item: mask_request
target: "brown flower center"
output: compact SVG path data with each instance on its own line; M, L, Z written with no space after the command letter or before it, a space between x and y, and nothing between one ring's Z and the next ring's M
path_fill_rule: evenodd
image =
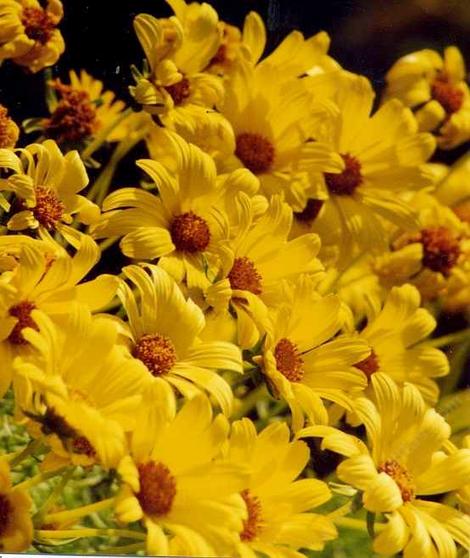
M51 14L45 10L39 7L24 7L22 14L22 23L25 29L25 33L29 39L33 40L43 45L45 45L51 38L57 22L56 18Z
M243 522L243 529L240 535L241 541L251 541L257 537L264 525L262 517L262 508L259 499L248 490L241 491L241 495L246 505L248 517Z
M34 303L29 301L22 301L9 308L9 315L18 319L8 338L8 340L15 345L27 345L28 341L23 337L22 330L27 327L32 328L37 331L40 330L30 314L36 307Z
M8 110L4 106L0 105L0 148L13 148L18 140L19 134L19 129L15 122L8 116Z
M345 168L340 174L324 173L326 183L330 193L337 195L352 195L356 189L364 181L361 172L361 164L355 157L347 153L341 155L345 164Z
M187 78L183 78L182 80L175 84L164 87L171 97L173 101L175 106L181 105L190 95L190 83Z
M310 198L307 203L304 209L300 212L295 212L294 215L296 219L302 223L311 224L317 217L320 211L324 204L324 201Z
M132 352L133 356L143 362L153 376L159 376L167 374L171 370L177 359L176 350L171 340L167 337L162 336L158 334L147 334L140 338L134 347Z
M415 497L415 488L412 477L408 471L395 460L387 460L378 468L379 472L384 472L394 480L400 490L404 502L409 502Z
M35 218L43 227L50 231L54 230L62 218L63 216L65 207L63 203L52 190L42 186L38 186L35 190L36 204L32 211Z
M380 366L379 360L374 350L372 348L370 355L358 363L354 364L354 366L363 372L369 378L376 372L379 370Z
M257 295L262 294L262 277L257 270L252 260L247 257L241 257L235 259L231 270L228 276L232 290L245 290Z
M255 133L240 133L236 139L236 147L235 154L249 170L255 174L261 174L269 171L274 161L275 155L275 151L274 147L270 141L262 135Z
M420 236L420 241L423 246L423 257L422 262L424 266L436 272L440 272L444 275L448 275L453 266L456 264L460 255L460 244L459 240L448 228L442 227L427 228L421 231Z
M159 462L150 461L138 466L140 485L140 490L137 497L144 513L150 516L162 516L168 514L171 509L177 491L175 479L166 466Z
M5 533L8 528L10 524L13 512L13 508L10 501L5 494L0 494L0 537Z
M73 440L72 445L73 452L77 454L84 455L91 458L96 458L96 451L92 445L87 438L83 436L79 436Z
M225 44L221 44L213 57L210 61L209 63L209 67L213 65L224 64L227 60L227 45Z
M462 106L464 98L463 92L450 82L449 78L444 74L440 74L431 85L431 95L434 100L436 100L443 108L448 116L458 111Z
M286 338L283 338L278 341L274 350L274 355L277 369L291 382L298 382L302 380L304 373L303 366L304 362L298 351L297 347L293 342Z
M170 228L170 235L175 246L178 251L193 253L199 252L205 250L209 244L210 240L210 231L207 222L202 218L190 211L175 217L171 223Z

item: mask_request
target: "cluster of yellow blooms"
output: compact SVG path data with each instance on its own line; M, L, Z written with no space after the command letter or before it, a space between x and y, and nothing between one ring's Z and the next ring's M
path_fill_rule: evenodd
M470 99L462 56L456 47L415 52L398 60L386 75L386 91L378 101L367 78L346 71L328 54L329 36L323 32L307 39L298 31L291 32L272 53L264 57L266 30L258 13L248 13L242 30L221 21L210 5L169 0L174 16L164 19L141 13L133 24L145 57L142 68L132 68L134 112L88 73L71 71L69 82L48 81L49 116L27 120L22 131L39 133L37 141L18 148L19 128L0 105L0 397L14 393L14 422L26 428L30 444L0 458L0 551L22 551L57 539L115 536L122 551L164 555L300 558L338 537L337 526L373 523L373 552L410 558L455 558L470 542L470 436L456 442L446 419L434 409L440 397L436 379L449 374L448 358L431 337L439 312L465 312L470 304L470 158L464 157L451 167L430 161L436 147L449 150L470 140ZM57 26L63 14L60 0L50 0L45 9L35 0L0 0L0 58L37 72L56 63L65 46ZM58 477L64 487L71 470L115 472L107 498L68 510L57 489L41 504L31 498L39 484ZM132 187L112 188L117 162L141 141L149 156L136 161L142 181ZM338 466L326 480L316 479L311 466L313 444L338 455ZM108 249L117 242L126 263L118 275L100 273ZM16 482L18 466L33 454L39 462L37 475ZM89 176L100 166L93 157L104 145L114 151L89 189ZM90 528L87 515L104 511L111 522L106 529ZM341 508L319 508L337 493L349 496Z

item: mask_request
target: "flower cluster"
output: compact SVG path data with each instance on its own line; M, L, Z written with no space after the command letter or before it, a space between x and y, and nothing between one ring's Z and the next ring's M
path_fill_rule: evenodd
M344 529L370 530L372 553L409 558L456 558L461 548L470 548L470 425L465 412L469 392L456 392L470 337L468 328L437 338L434 333L441 316L459 315L465 323L470 305L470 159L465 155L450 166L440 163L439 153L470 141L470 96L462 57L457 47L411 53L397 61L386 75L386 89L379 100L367 78L347 71L328 54L330 39L323 31L309 38L294 30L267 56L265 24L257 13L249 12L241 30L227 23L206 3L167 0L175 14L166 19L140 13L133 23L145 59L131 68L128 105L84 70L70 72L64 81L47 73L47 114L15 124L7 107L0 106L0 392L7 428L0 461L0 551L53 551L57 541L84 540L102 553L165 555L301 558L334 544ZM65 46L59 29L63 5L53 0L44 8L35 0L0 0L0 58L37 72L56 63ZM120 162L138 143L146 156L135 161L135 183L119 188L113 180ZM85 499L76 496L84 486L96 486ZM456 348L451 360L442 348Z

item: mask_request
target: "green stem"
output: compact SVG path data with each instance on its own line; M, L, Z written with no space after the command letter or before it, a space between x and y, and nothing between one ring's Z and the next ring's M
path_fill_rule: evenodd
M51 478L62 474L67 471L69 467L67 466L54 471L44 472L45 473L40 473L31 478L24 481L15 486L15 489L20 489L25 490L37 485Z
M33 519L36 525L43 525L45 517L50 508L52 507L62 493L66 485L72 476L74 472L75 468L71 467L65 471L61 479L45 502L35 515Z
M257 403L263 398L269 394L265 385L266 384L261 384L253 390L246 396L242 399L239 408L234 412L233 416L233 420L245 417L252 409L256 407Z
M134 111L129 107L124 111L114 120L98 134L97 134L92 142L85 148L81 154L81 158L85 160L91 157L91 156L106 140L113 129L115 128Z
M430 340L425 343L428 347L429 346L437 348L446 347L452 345L457 344L470 338L470 328L466 328L465 330L446 335L436 338Z
M334 522L337 526L342 527L349 529L355 530L359 530L367 533L368 531L367 523L363 520L354 518L342 517L333 518ZM380 532L385 526L385 524L375 524L375 531Z
M46 515L44 519L45 523L65 522L72 521L93 513L107 509L112 506L115 501L115 498L110 498L77 508L49 514Z
M37 439L33 440L22 450L11 459L10 463L10 467L12 468L19 464L25 459L36 452L42 445L42 438Z
M104 555L108 556L110 555L129 554L133 554L141 550L145 549L145 543L134 543L132 544L117 546L107 547L101 550L97 551L93 551L92 555Z
M59 539L95 537L117 537L135 539L145 541L147 537L146 534L137 531L121 529L104 529L82 528L77 529L63 530L36 530L35 535L43 539Z
M101 252L103 252L114 244L119 240L119 237L111 237L103 241L98 244L99 247Z

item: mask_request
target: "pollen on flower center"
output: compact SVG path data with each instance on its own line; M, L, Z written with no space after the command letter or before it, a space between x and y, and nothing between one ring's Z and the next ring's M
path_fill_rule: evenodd
M274 147L270 141L262 135L255 133L240 133L236 139L236 147L235 154L249 170L255 174L261 174L269 171L274 161L275 153Z
M147 334L140 338L134 347L132 352L133 356L141 360L152 374L154 376L159 376L167 374L171 370L177 359L175 347L169 338L158 334Z
M369 378L376 372L379 370L380 366L379 360L374 350L372 348L370 355L361 361L354 364L354 367L362 371Z
M415 497L415 487L410 473L401 465L395 460L387 460L378 468L379 472L384 472L394 480L400 490L404 502L409 502Z
M431 97L440 104L448 115L450 115L456 112L462 107L464 96L463 92L450 82L449 78L444 74L440 74L434 81L431 86Z
M54 17L47 11L39 7L24 7L22 14L22 23L25 29L25 33L28 38L37 42L43 45L45 45L50 39L57 23Z
M183 78L182 80L175 84L165 87L165 90L169 93L176 107L180 105L190 96L190 83L187 78Z
M283 338L278 341L274 350L274 355L277 369L291 382L298 382L302 380L304 373L303 366L304 362L298 351L297 347L293 342L286 338Z
M458 239L448 228L442 227L427 228L421 231L420 236L420 241L423 246L423 257L422 262L424 266L436 272L440 272L445 275L448 275L453 266L456 264L460 255L460 243Z
M210 231L206 221L191 211L175 216L171 223L170 228L170 234L173 242L177 250L184 252L195 253L205 250L209 244L210 240Z
M8 498L4 494L0 494L0 537L5 533L8 528L11 521L13 510L11 503Z
M316 219L320 211L324 204L325 201L311 198L307 202L306 207L300 212L295 212L294 215L297 220L303 223L310 224Z
M73 440L72 445L73 452L77 454L84 455L88 457L92 458L96 457L96 450L86 437L82 436L78 436Z
M8 111L4 106L0 105L0 148L10 148L14 147L18 139L19 135L19 131L18 127L12 119L8 115Z
M63 217L65 207L62 202L52 190L42 186L38 186L35 190L36 204L32 211L35 218L43 227L50 231L55 229L57 225Z
M29 327L37 331L40 330L30 314L36 307L34 303L29 301L22 301L9 308L9 315L18 319L8 338L8 340L15 345L25 345L29 342L23 337L22 331L24 328Z
M150 461L138 466L140 485L140 492L136 495L144 513L150 516L159 516L166 515L171 510L176 493L176 481L172 474L164 464L159 462Z
M246 489L240 493L246 505L248 517L243 522L243 529L239 536L242 541L253 541L259 533L263 527L264 523L262 517L262 508L259 499L248 490Z
M362 184L363 180L361 172L361 165L357 158L347 153L345 154L340 154L345 164L345 168L340 174L328 173L324 174L326 183L330 193L337 195L351 195L355 192L356 188Z
M252 260L247 257L242 257L238 258L235 258L232 268L228 276L229 281L232 289L241 290L245 290L257 295L262 294L262 277L257 270Z

